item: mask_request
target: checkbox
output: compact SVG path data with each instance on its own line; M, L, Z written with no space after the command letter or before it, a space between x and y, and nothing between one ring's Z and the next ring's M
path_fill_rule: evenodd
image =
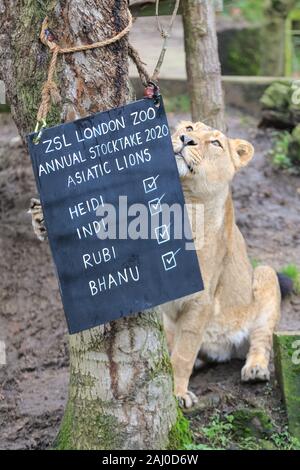
M158 244L162 244L169 241L170 239L169 227L165 224L156 228L155 229L155 233Z
M156 180L158 179L159 175L155 176L157 177L150 177L143 180L143 184L145 193L149 193L153 191L157 190L157 185Z
M167 271L176 268L177 264L176 260L176 256L180 249L175 252L171 251L166 253L163 255L162 254L162 259L165 271Z
M160 198L156 198L152 200L148 201L149 211L150 209L151 216L155 215L161 212L162 210L161 201L165 194L163 194Z

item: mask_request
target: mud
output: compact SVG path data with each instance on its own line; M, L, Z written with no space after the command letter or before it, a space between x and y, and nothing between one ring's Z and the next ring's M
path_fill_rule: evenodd
M43 449L49 447L57 432L67 397L68 367L67 332L48 244L40 242L33 235L30 218L26 211L31 197L37 195L29 159L17 135L16 130L8 115L0 115L0 340L6 342L7 366L0 365L0 449ZM233 192L238 223L247 241L251 258L268 263L278 269L288 263L299 263L300 255L299 212L300 179L274 171L266 157L266 153L271 144L271 134L257 130L255 119L230 109L228 115L229 135L246 138L255 144L256 155L250 166L239 173L234 181ZM279 391L273 375L271 385L241 385L239 377L242 364L238 360L228 364L213 366L203 370L192 379L192 388L207 399L204 411L192 419L194 430L217 408L225 410L241 405L262 406L273 415L279 427L286 424ZM294 295L283 302L281 328L293 330L300 329L300 297ZM170 121L172 125L185 116L170 115Z

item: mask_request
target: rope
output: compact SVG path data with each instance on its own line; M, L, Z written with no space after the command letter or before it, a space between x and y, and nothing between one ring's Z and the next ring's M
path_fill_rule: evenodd
M55 42L54 37L50 32L48 26L48 18L46 17L43 22L40 34L40 41L51 50L52 56L49 67L47 79L42 88L42 98L37 115L37 123L35 131L38 135L36 138L37 142L44 127L46 127L46 119L52 103L56 104L60 102L61 98L56 84L54 80L54 75L59 54L66 54L85 51L106 46L118 41L128 34L131 29L133 22L133 17L128 9L129 22L125 28L113 37L97 42L91 44L62 48ZM135 64L141 79L142 83L146 86L150 83L154 84L157 82L162 64L164 59L167 48L167 41L171 34L175 19L179 8L180 0L176 1L167 32L163 29L159 20L159 0L156 0L156 14L158 29L164 40L161 52L153 74L150 76L147 71L144 64L141 59L137 50L130 43L128 49L129 55ZM159 89L155 84L157 90Z
M176 0L173 12L167 30L164 30L159 19L159 6L160 0L156 0L155 9L155 14L157 22L157 28L161 35L164 40L161 52L153 73L152 76L149 75L143 63L137 50L129 43L129 55L135 64L137 68L139 75L144 86L146 86L150 83L155 83L157 82L164 59L167 48L167 41L171 34L172 30L178 11L180 4L180 0Z
M151 82L151 78L146 68L145 69L145 64L141 59L139 54L137 50L129 43L128 48L128 52L130 57L134 63L138 71L141 81L145 87Z
M160 22L159 17L159 6L160 0L156 0L156 4L155 13L157 21L157 26L160 33L163 39L163 44L161 52L151 79L155 83L158 79L167 48L168 40L171 34L172 30L178 11L180 3L180 0L176 0L173 12L169 24L168 29L164 30Z
M37 115L37 120L38 124L42 122L44 124L51 105L51 102L56 103L60 101L60 97L57 86L53 79L55 71L58 55L90 50L106 46L116 42L123 38L127 34L128 34L132 26L133 20L130 11L128 11L129 19L128 24L124 29L114 36L112 37L95 43L65 48L61 48L54 40L49 39L50 36L45 33L48 31L48 17L43 21L40 36L41 42L49 48L52 53L51 61L49 66L47 79L42 88L42 100Z

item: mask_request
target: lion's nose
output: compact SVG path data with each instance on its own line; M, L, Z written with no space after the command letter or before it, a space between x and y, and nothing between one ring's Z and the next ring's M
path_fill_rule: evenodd
M197 145L195 141L191 138L190 137L185 135L181 135L180 138L180 139L185 146L192 145L190 146L194 145Z

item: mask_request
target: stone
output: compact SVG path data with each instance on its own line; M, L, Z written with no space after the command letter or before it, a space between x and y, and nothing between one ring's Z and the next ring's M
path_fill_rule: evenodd
M274 81L266 90L261 99L261 103L264 109L271 109L279 111L288 111L290 102L290 86L289 82L283 81Z
M266 127L273 127L291 130L300 123L300 100L298 97L299 92L293 88L293 83L288 80L276 80L266 89L260 100L262 107L262 120L259 126Z
M232 426L233 424L233 436L238 439L249 438L263 439L271 435L274 431L274 427L272 423L270 418L264 410L256 408L241 408L236 410L232 413L233 417Z
M187 409L182 410L186 416L192 417L210 409L215 409L219 406L221 402L221 398L219 394L215 393L211 392L213 393L209 393L204 396L197 396L198 400L196 404L191 408Z

